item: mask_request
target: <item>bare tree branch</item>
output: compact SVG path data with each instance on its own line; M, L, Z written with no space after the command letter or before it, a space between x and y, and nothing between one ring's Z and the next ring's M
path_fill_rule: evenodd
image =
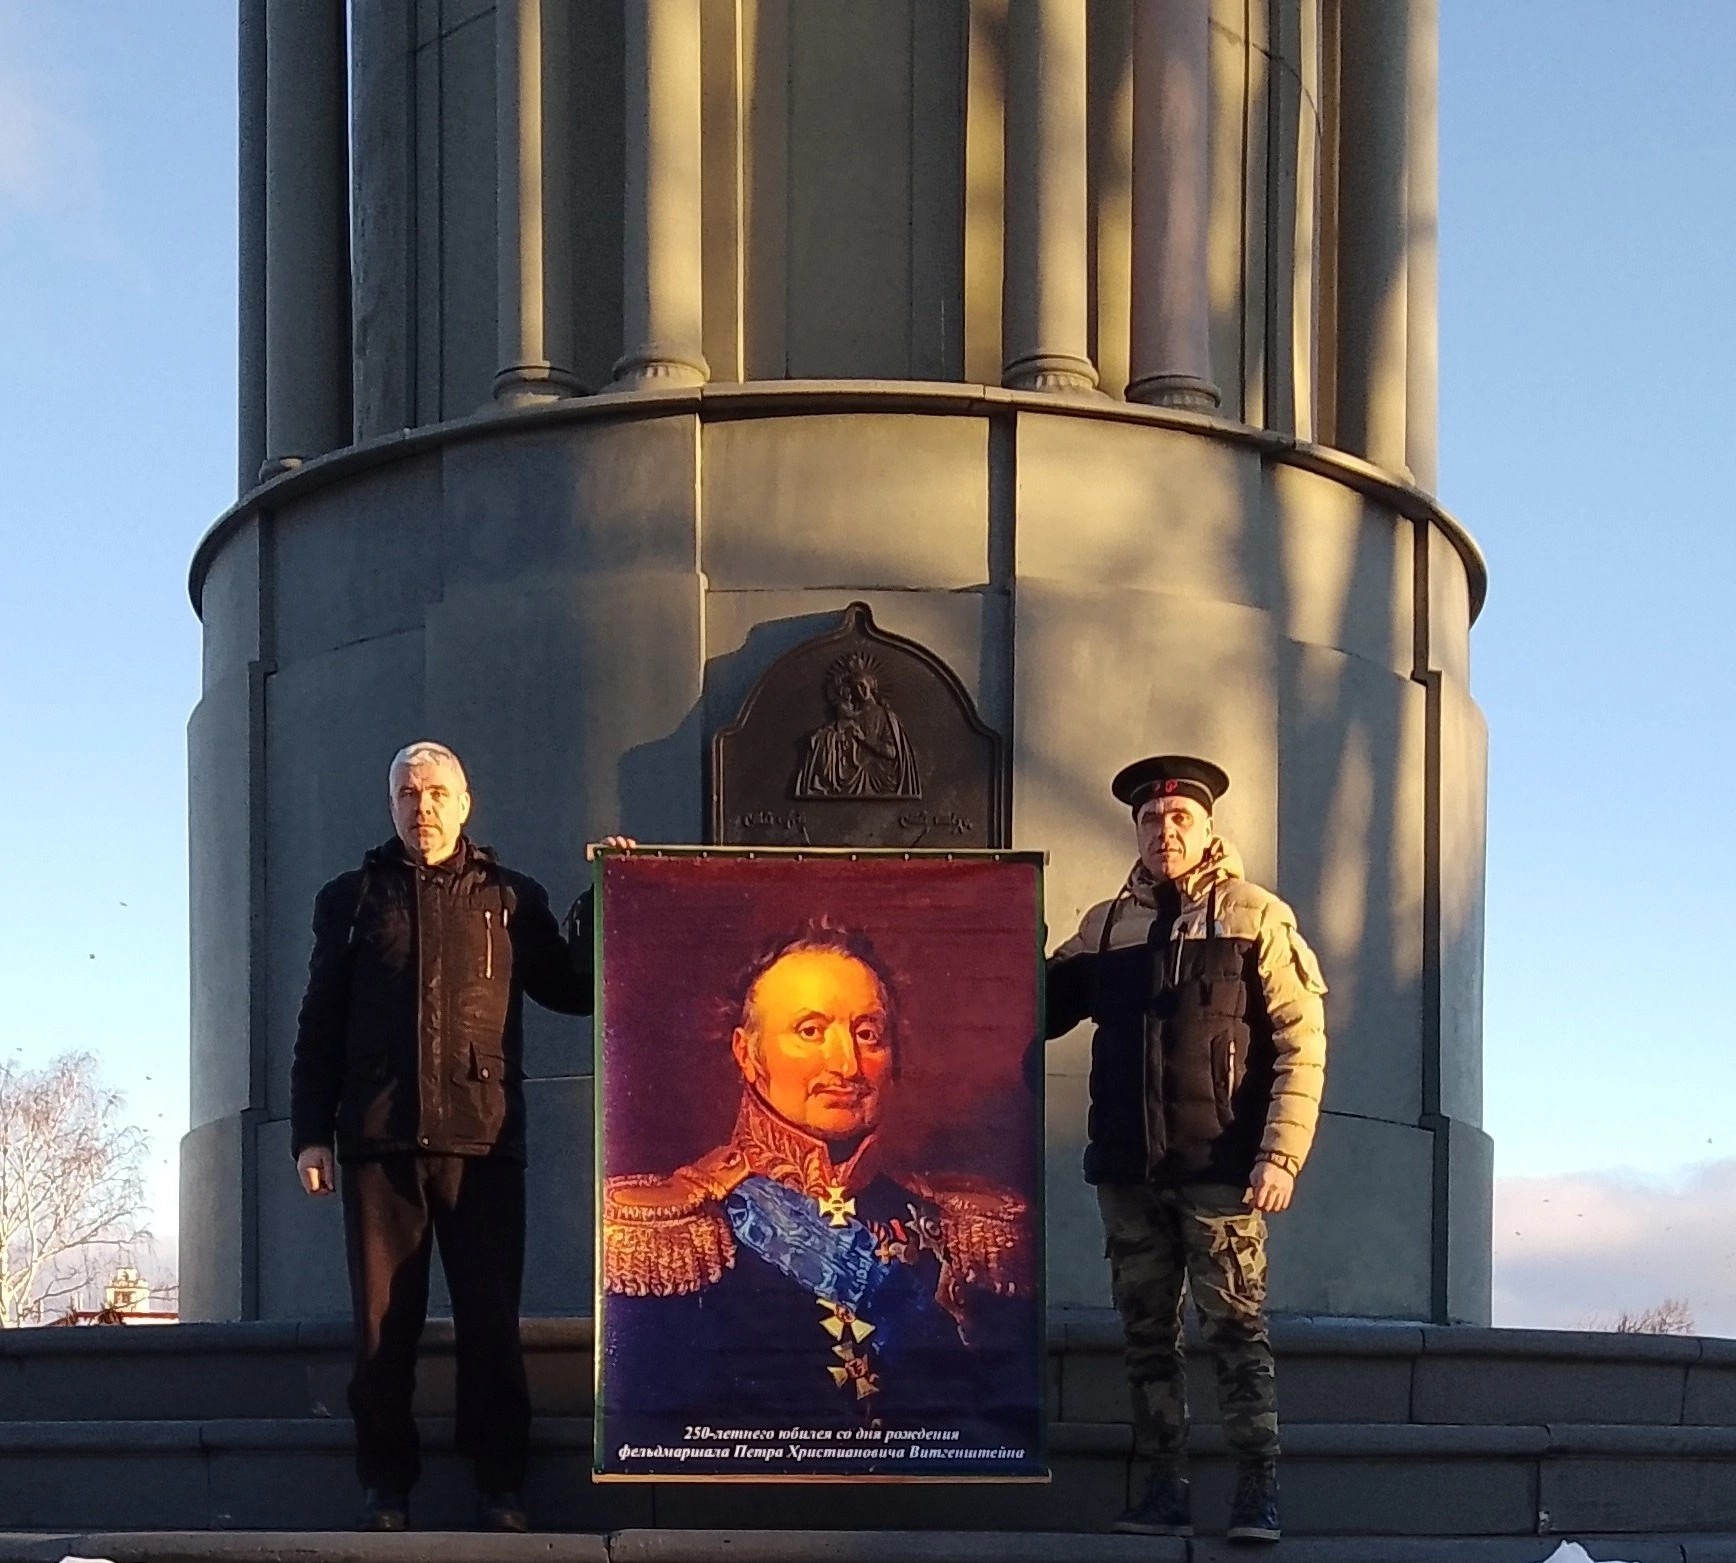
M1657 1305L1636 1311L1621 1310L1612 1320L1601 1314L1594 1314L1585 1321L1584 1327L1591 1330L1628 1334L1673 1335L1692 1336L1696 1330L1696 1323L1690 1304L1686 1299L1666 1298Z
M54 1303L75 1299L99 1283L97 1266L101 1255L115 1256L140 1239L146 1137L138 1127L121 1122L122 1095L101 1083L97 1058L87 1052L63 1055L39 1070L23 1069L15 1059L0 1062L0 1328L41 1321Z

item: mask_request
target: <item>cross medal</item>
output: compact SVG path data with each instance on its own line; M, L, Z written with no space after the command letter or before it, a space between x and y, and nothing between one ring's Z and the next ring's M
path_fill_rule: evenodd
M854 1216L856 1209L855 1201L845 1197L844 1186L837 1184L830 1184L824 1196L815 1196L820 1213L828 1218L830 1225L835 1228L842 1228L848 1224L847 1217Z

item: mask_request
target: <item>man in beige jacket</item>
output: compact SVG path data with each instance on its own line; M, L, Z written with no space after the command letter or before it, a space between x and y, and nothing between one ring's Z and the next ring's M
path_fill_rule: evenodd
M1182 1297L1191 1290L1216 1367L1224 1433L1240 1468L1228 1535L1236 1540L1276 1541L1278 1428L1273 1361L1266 1318L1265 1215L1286 1209L1313 1138L1322 1090L1326 1045L1320 969L1285 902L1243 878L1239 855L1215 830L1212 811L1230 782L1218 766L1189 756L1159 756L1131 764L1113 780L1112 792L1133 810L1139 858L1119 895L1093 907L1048 963L1047 1033L1058 1037L1088 1017L1095 1022L1085 1177L1097 1187L1117 1307L1124 1321L1137 1453L1151 1466L1146 1494L1115 1523L1118 1530L1171 1536L1192 1534L1185 1460L1187 1429L1182 1343Z

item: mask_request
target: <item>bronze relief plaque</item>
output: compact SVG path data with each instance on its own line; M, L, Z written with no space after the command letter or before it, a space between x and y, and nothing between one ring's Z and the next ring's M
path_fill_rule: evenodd
M1001 738L982 722L964 685L940 658L918 643L876 628L866 603L850 604L838 628L793 647L770 666L751 690L735 721L717 731L712 742L711 841L728 845L963 849L1004 848L1008 839L1007 798Z

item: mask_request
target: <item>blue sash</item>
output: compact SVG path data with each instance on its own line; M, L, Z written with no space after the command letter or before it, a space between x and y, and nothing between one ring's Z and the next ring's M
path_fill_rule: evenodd
M875 1238L858 1220L834 1228L801 1191L763 1175L753 1175L742 1182L724 1201L724 1209L737 1241L816 1297L860 1314L888 1278L893 1267L877 1257Z

